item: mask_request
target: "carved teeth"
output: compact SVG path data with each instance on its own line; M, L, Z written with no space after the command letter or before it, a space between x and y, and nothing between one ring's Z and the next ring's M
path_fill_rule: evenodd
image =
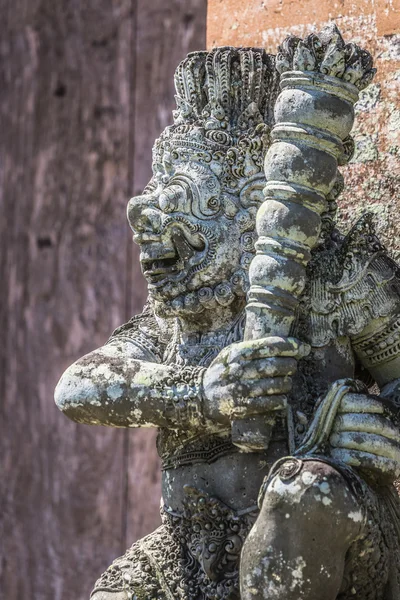
M177 271L178 267L179 260L177 256L174 257L162 258L154 260L144 261L143 260L144 272L145 275L153 275L164 274Z

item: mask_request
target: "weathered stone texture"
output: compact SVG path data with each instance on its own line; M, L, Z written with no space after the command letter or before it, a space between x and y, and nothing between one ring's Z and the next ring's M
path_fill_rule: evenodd
M370 51L373 56L377 73L374 83L362 94L356 110L357 115L353 134L357 148L351 163L342 169L347 186L339 201L341 219L346 229L367 209L377 214L377 223L380 236L390 249L395 258L400 257L400 169L399 165L400 147L400 96L399 92L400 72L400 0L363 0L330 2L326 0L273 0L263 1L249 0L244 3L240 0L208 0L208 47L224 45L263 46L270 52L276 52L277 47L289 32L302 38L311 29L316 31L332 19L336 22L345 38L353 40Z

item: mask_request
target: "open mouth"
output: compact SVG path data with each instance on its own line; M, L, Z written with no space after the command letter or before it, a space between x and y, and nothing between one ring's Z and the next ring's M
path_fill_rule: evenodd
M173 274L178 272L182 269L182 265L178 255L177 256L162 258L153 259L141 259L143 269L143 273L145 277L154 282L158 281L167 275Z
M161 285L165 280L170 279L177 281L185 277L191 267L200 264L207 252L207 244L204 238L198 234L194 234L181 226L171 228L168 247L160 242L146 244L142 245L140 258L143 274L150 284L157 286Z

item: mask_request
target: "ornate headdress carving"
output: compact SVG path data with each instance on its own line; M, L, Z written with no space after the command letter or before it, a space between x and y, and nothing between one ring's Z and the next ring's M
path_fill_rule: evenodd
M262 172L264 155L269 144L269 132L273 122L273 107L278 91L279 75L275 68L275 59L262 49L221 47L208 52L192 52L181 62L175 73L176 100L177 108L174 112L174 125L167 127L155 144L154 160L167 174L175 159L191 160L208 164L218 177L224 189L237 193L250 178Z

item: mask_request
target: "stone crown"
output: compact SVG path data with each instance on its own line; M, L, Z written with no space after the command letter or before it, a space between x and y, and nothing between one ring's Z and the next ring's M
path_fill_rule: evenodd
M202 51L190 53L178 66L175 73L176 101L177 108L174 112L174 124L166 128L154 147L154 160L166 172L174 160L189 159L208 164L219 177L224 189L240 190L249 178L262 172L263 159L270 142L269 133L273 123L273 109L279 90L279 75L275 67L275 57L258 48L244 48L222 47L208 52Z

